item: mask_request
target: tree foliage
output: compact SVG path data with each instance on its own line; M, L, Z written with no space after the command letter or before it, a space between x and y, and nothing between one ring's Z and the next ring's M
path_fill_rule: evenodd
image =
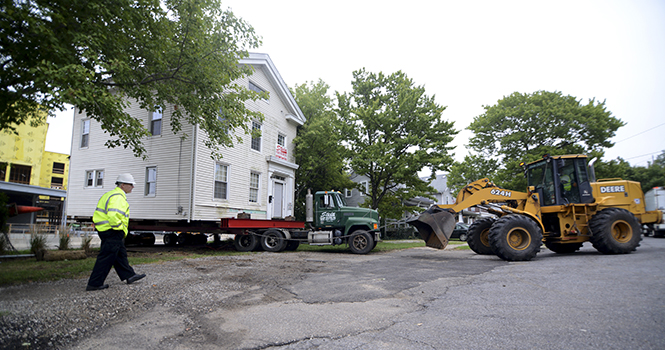
M495 182L499 166L498 162L493 159L484 157L477 155L467 155L463 162L455 162L451 167L450 173L447 178L447 185L454 196L465 186L470 183L483 178L488 178Z
M494 106L484 106L486 112L475 118L468 128L474 132L469 144L470 148L482 157L495 160L501 165L494 181L501 186L514 190L524 189L526 183L519 162L528 162L539 159L544 154L560 155L565 154L585 154L595 157L602 157L604 150L614 144L610 141L618 128L626 124L606 110L605 102L597 102L593 98L585 105L574 97L557 92L538 91L531 94L514 93L500 100Z
M623 159L619 158L605 162L601 161L594 164L597 179L618 178L640 182L643 193L655 187L665 186L665 151L664 151L646 166L637 166L631 167L629 163Z
M424 168L430 168L433 176L437 170L447 170L453 161L449 144L457 133L453 127L455 123L442 120L441 115L445 108L436 103L433 96L426 96L424 86L418 86L401 71L389 75L370 73L363 69L353 72L352 93L337 94L338 102L338 111L343 127L343 141L349 152L349 164L353 172L369 177L367 206L376 209L388 195L401 200L425 195L432 190L426 182L418 178L418 171Z
M293 93L295 99L307 120L303 126L298 129L298 136L294 139L295 149L295 159L299 167L296 171L296 179L295 192L296 202L295 211L297 219L301 220L305 218L304 205L307 189L317 190L340 190L354 187L354 183L350 180L347 174L344 161L345 149L341 144L340 124L337 116L333 109L333 100L328 94L329 86L320 79L317 83L312 82L294 86Z
M228 127L247 127L247 119L261 116L246 109L243 101L259 98L258 94L231 82L252 72L250 68L238 65L239 58L247 55L247 49L258 47L259 41L252 27L229 11L221 10L220 0L164 0L66 1L8 0L0 7L0 129L16 130L11 124L22 124L39 109L48 112L63 109L65 104L72 104L98 122L111 137L106 145L130 147L137 156L145 153L141 139L149 134L141 122L124 111L129 99L136 100L141 108L153 111L168 104L177 106L171 120L171 129L180 132L183 122L200 125L209 135L208 147L233 143L226 131ZM218 121L221 111L224 121Z

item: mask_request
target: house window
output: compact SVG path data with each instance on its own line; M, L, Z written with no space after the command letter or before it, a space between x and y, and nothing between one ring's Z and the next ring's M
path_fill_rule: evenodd
M155 196L156 192L156 178L157 168L155 167L147 167L146 170L145 196Z
M278 134L276 150L276 156L281 159L286 160L288 159L288 151L286 147L286 136L282 135L283 134Z
M65 169L65 165L64 163L54 162L53 164L53 168L52 173L55 174L64 174Z
M267 91L250 81L248 86L250 90L261 94L266 94L267 96ZM264 98L261 99L265 102L269 102L268 99Z
M8 163L2 162L0 162L0 181L6 181L7 167Z
M91 120L87 119L86 120L82 120L82 126L81 137L80 148L87 148L89 145L89 137L90 121Z
M368 181L363 181L359 183L360 196L365 196L369 191Z
M52 177L51 179L51 183L50 187L54 189L62 189L63 187L63 182L64 184L63 178L57 177Z
M350 198L348 197L352 197L352 189L345 189L345 197Z
M102 187L103 185L104 174L104 170L88 170L90 171L86 171L86 180L85 187Z
M12 164L10 168L9 182L15 183L26 184L30 185L31 171L31 166L20 165L16 164Z
M151 118L150 131L152 135L161 135L162 123L162 117L163 115L162 108L157 106L155 112L151 112Z
M228 120L227 115L224 111L223 107L220 107L220 113L217 118L220 123L222 124L222 128L224 132L224 133L229 134L230 129Z
M228 166L221 164L215 164L214 187L214 199L228 199Z
M259 123L253 120L252 125L252 134L256 133L257 134L252 136L251 145L252 149L260 152L261 150L261 129L262 125Z
M250 178L249 200L249 201L253 203L258 203L259 184L260 174L251 171Z

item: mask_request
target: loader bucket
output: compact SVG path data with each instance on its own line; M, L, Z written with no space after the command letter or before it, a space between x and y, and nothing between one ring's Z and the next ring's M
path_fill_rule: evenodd
M449 239L455 227L455 217L447 211L435 206L434 205L417 217L407 220L407 223L415 227L428 247L442 249L446 247Z

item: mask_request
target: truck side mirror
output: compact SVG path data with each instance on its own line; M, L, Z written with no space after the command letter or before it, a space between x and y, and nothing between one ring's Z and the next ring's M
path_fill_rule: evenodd
M330 199L328 195L324 195L323 197L324 201L324 205L325 207L329 207L330 205Z

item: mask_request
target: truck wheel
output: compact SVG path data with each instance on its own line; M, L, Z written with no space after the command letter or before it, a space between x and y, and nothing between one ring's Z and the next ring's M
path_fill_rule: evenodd
M579 250L583 245L583 243L569 243L547 242L546 240L545 245L546 247L553 252L559 254L568 254L573 253Z
M370 252L374 247L374 240L371 234L366 231L362 230L355 230L351 235L349 239L349 247L352 253L357 254L366 254Z
M619 208L608 208L602 210L592 217L589 223L589 227L592 234L590 240L593 246L600 252L604 254L625 254L636 250L642 238L639 222L632 213L627 210Z
M508 261L528 261L534 258L539 251L542 243L542 231L536 222L526 216L522 215L511 214L500 218L490 229L489 236L489 241L494 253L502 259Z
M300 242L296 240L289 240L286 245L285 251L296 251L300 244Z
M490 228L495 222L496 220L492 218L487 218L480 220L476 221L469 227L466 240L471 250L478 254L483 255L492 255L494 254L490 246L488 237Z
M258 244L258 240L256 236L252 234L235 234L234 245L236 251L243 252L247 252L255 250Z
M274 229L269 229L262 234L260 241L261 241L261 245L265 251L274 252L278 252L283 251L286 247L287 243L284 235L281 231Z
M168 233L163 236L163 241L164 245L169 246L175 246L177 243L177 235L173 233Z

